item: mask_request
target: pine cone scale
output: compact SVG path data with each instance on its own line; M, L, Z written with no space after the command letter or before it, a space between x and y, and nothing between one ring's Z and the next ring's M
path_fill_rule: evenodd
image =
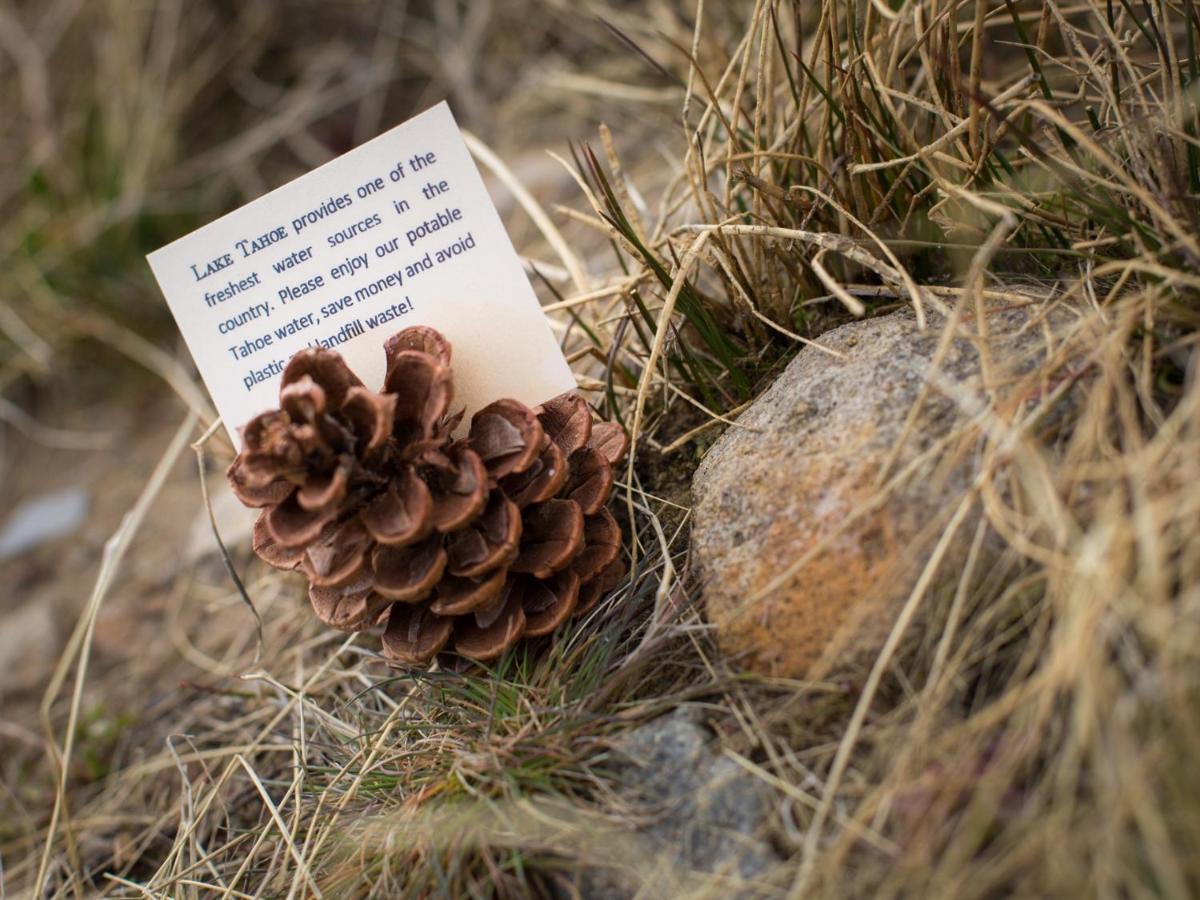
M425 664L446 646L454 630L454 619L438 616L422 606L392 606L386 628L382 636L383 651L392 659L411 665Z
M507 594L491 608L486 608L458 618L454 634L454 648L459 654L484 662L494 659L519 640L524 632L526 623L517 582L509 581Z
M500 568L484 578L462 578L451 575L443 578L438 587L437 595L429 608L435 614L447 616L460 616L491 605L500 597L508 576L507 570Z
M321 587L334 587L343 585L357 579L365 564L365 557L371 546L370 536L356 519L344 523L328 526L317 539L308 545L301 560L300 568L308 577L311 585Z
M375 577L375 589L379 594L396 602L415 603L427 597L444 572L447 562L447 555L439 540L429 539L418 544L400 548L380 544L372 553L372 566Z
M538 417L545 431L564 456L568 457L577 450L587 445L593 428L590 411L582 397L575 394L566 394L548 401L539 408Z
M404 425L406 434L427 438L432 432L437 422L445 416L451 402L453 391L449 368L429 355L417 350L402 350L390 361L385 379L385 391L396 398L394 414L395 424Z
M228 471L228 480L235 495L245 506L256 508L270 507L282 503L295 489L295 485L285 479L274 477L266 482L252 481L248 478L245 466L235 461Z
M619 462L628 452L629 439L622 427L616 423L610 422L600 422L595 424L587 446L599 452L611 466Z
M449 343L441 333L431 327L418 325L407 328L393 335L386 340L384 346L386 358L391 360L403 351L414 350L427 354L443 365L449 366L451 358L451 348Z
M331 471L308 480L296 493L297 504L304 510L310 512L318 512L335 504L345 496L349 482L349 465L344 462Z
M365 453L373 453L386 444L394 429L396 400L392 394L378 394L360 386L355 386L350 389L342 409L356 441L361 443Z
M554 499L534 507L524 520L525 531L519 555L510 568L515 572L531 574L540 578L547 578L566 567L582 548L584 539L584 518L581 507L572 500Z
M269 564L277 568L287 570L294 569L300 565L305 553L305 547L286 548L276 542L267 525L267 519L270 513L269 509L260 513L254 525L252 537L252 548L257 555Z
M449 574L466 578L479 577L499 567L509 565L517 555L522 532L522 522L520 513L515 504L497 491L493 491L487 509L468 527L452 535L448 544Z
M443 533L453 532L463 527L482 512L488 500L488 474L480 457L465 446L451 447L447 454L448 468L439 471L429 479L431 485L440 489L434 493L433 522L436 530Z
M548 442L542 453L529 468L522 472L514 473L505 477L502 486L506 494L511 497L518 507L523 508L532 504L541 503L557 495L566 483L569 473L563 451L553 442Z
M528 578L523 598L523 607L526 619L525 635L531 637L548 635L557 629L576 610L581 584L579 576L570 570L564 570L549 581Z
M281 376L281 390L307 376L323 387L330 408L338 408L343 404L350 389L355 386L362 386L361 382L346 365L340 355L315 348L310 348L298 352L290 359Z
M283 387L280 393L280 408L292 421L316 422L327 410L326 392L308 374L298 380Z
M579 503L585 515L592 515L598 512L608 501L614 481L613 469L604 456L596 449L585 446L572 453L569 463L570 477L562 493L567 498Z
M390 602L372 591L374 579L369 573L363 572L357 580L339 587L311 587L309 593L310 602L319 619L329 625L342 630L358 630L369 625Z
M427 485L411 471L407 470L382 493L373 499L358 515L370 535L377 543L394 546L405 546L426 538L433 529L433 498Z
M482 460L491 478L497 480L515 472L522 472L532 464L541 451L544 432L535 412L514 400L499 400L483 408L472 417L468 442Z
M585 582L590 581L606 569L619 555L621 544L620 528L607 509L601 509L598 514L585 517L584 524L584 549L572 560L572 568Z
M266 525L274 541L284 547L288 548L305 546L317 539L326 525L337 516L337 508L333 506L318 510L306 510L298 502L297 492L293 492L286 500L269 510Z
M616 559L596 577L585 583L581 588L580 595L575 613L577 615L584 615L595 608L606 593L616 587L624 576L625 572L624 564L620 559Z

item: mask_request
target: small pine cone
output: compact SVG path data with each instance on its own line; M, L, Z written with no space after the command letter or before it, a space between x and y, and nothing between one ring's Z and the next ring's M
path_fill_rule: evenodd
M281 379L280 408L256 416L243 430L243 449L226 473L234 491L245 505L262 508L254 533L255 552L275 568L301 570L309 580L311 604L322 622L351 632L386 623L382 649L388 658L407 664L426 664L445 647L477 660L492 660L522 637L548 635L573 614L587 612L624 577L620 527L605 506L613 485L613 468L629 447L623 428L613 423L593 422L585 400L568 392L534 409L513 400L498 400L474 414L466 438L451 438L463 415L449 413L453 395L449 344L436 330L418 325L395 334L384 345L388 365L381 393L365 388L335 351L304 349L291 358Z

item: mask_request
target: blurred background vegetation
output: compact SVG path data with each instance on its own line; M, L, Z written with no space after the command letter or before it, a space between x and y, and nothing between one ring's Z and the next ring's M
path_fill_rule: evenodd
M561 182L538 149L591 134L602 115L619 124L638 119L644 109L603 102L605 75L632 57L597 16L619 23L623 14L600 6L590 13L567 3L541 3L533 16L525 4L321 2L220 3L114 2L24 4L0 9L2 100L10 115L0 145L0 254L5 275L0 326L0 385L7 400L27 410L100 402L115 389L154 391L125 360L142 337L173 354L177 349L171 318L142 260L144 254L326 161L443 98L449 98L461 123L501 149L519 148L516 164L533 166L533 181Z

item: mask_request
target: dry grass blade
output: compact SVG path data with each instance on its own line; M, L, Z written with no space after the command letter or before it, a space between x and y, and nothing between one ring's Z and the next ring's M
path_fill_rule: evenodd
M90 598L52 677L42 701L42 717L52 761L58 780L58 787L35 884L44 884L52 852L57 843L60 824L68 853L75 856L75 839L69 817L67 790L68 766L74 747L84 684L87 676L96 617L131 543L175 462L186 446L196 424L196 417L190 413L180 425L134 506L127 512L119 530L106 542L103 561ZM76 671L61 747L57 740L52 716L56 702L73 666Z

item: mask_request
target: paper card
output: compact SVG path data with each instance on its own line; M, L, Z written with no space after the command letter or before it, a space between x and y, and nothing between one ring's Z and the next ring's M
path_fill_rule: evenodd
M218 410L237 448L241 445L239 429L255 415L277 405L280 373L293 353L309 345L336 349L368 387L378 390L384 375L383 340L406 326L421 324L437 328L452 342L456 408L466 407L467 415L497 398L510 397L534 406L576 385L447 105L442 103L342 156L149 255L148 260Z

